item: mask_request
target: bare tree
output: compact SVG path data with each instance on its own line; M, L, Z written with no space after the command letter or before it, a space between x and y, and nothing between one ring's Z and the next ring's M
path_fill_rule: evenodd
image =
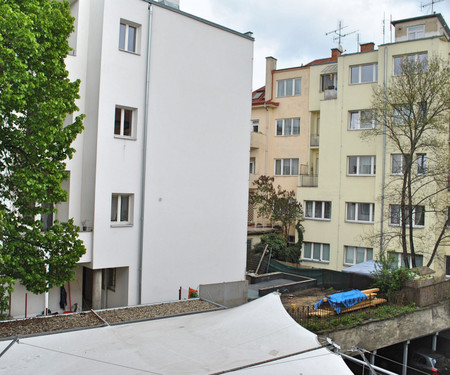
M399 240L405 265L410 266L409 255L412 267L416 267L416 254L417 250L423 253L430 251L430 239L434 236L430 257L427 266L431 265L441 244L448 236L448 197L449 153L448 142L450 110L450 91L449 64L435 56L427 59L420 55L411 55L402 59L397 70L386 86L380 85L374 90L371 116L376 126L361 136L371 139L378 136L384 137L386 141L386 151L390 158L391 174L386 180L385 197L391 203L389 209L390 229L383 234L385 241ZM427 225L430 231L415 230L425 226L425 215L432 225Z

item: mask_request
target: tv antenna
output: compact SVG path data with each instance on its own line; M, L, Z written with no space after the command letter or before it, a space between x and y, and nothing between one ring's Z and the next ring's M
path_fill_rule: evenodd
M434 4L444 1L442 0L431 0L431 2L424 4L421 3L421 8L425 8L426 7L431 6L431 13L434 13Z
M344 26L342 25L342 21L339 21L338 26L338 28L332 31L326 33L325 35L334 34L333 41L338 41L339 48L342 50L342 45L341 43L343 38L351 34L353 34L357 32L359 30L357 30L343 34L343 29L347 28L349 26ZM436 1L438 0L433 0Z

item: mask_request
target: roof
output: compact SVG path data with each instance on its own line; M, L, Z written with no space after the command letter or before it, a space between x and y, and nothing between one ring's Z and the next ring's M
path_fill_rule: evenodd
M252 106L264 106L262 105L271 106L279 106L279 102L273 102L272 100L266 101L265 98L265 86L262 87L252 92Z
M316 335L297 324L288 314L281 303L279 295L271 294L236 308L192 315L188 315L150 321L23 338L17 341L0 341L0 351L4 351L1 360L1 368L5 373L24 374L34 373L50 375L91 373L100 374L205 374L226 372L235 369L237 374L271 374L275 373L312 375L331 373L338 375L348 375L352 374L340 356L331 352L320 344Z
M306 66L310 66L324 64L330 63L337 62L337 57L328 57L330 58L325 58L314 60L311 62L305 65Z

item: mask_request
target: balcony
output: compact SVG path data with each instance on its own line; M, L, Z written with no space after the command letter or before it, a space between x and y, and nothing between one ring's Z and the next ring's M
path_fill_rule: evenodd
M251 149L257 149L262 148L264 147L265 139L265 135L259 132L251 132L251 146L250 144Z
M316 175L300 175L300 187L317 187L318 185L318 176Z
M249 178L249 188L252 189L252 188L254 189L255 187L253 183L262 175L258 174L250 173Z
M330 88L332 87L331 85L329 88L324 90L324 100L330 100L337 99L337 89L333 87L334 88Z
M310 147L318 147L319 145L319 134L311 134L310 137Z
M93 247L92 243L93 235L93 231L91 230L89 231L80 231L79 233L79 237L83 242L86 249L86 252L77 263L87 263L92 262L93 256L92 251L93 253Z

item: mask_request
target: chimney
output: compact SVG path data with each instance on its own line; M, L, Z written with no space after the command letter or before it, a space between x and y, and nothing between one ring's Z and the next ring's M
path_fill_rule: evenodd
M265 88L265 100L268 101L272 100L272 96L273 84L272 79L273 75L272 74L273 70L276 70L277 63L277 59L274 58L270 56L266 58L266 67Z
M333 60L338 58L341 54L342 53L340 49L338 48L334 48L332 49L331 50L331 56Z
M360 44L360 51L363 52L373 51L374 49L374 45L376 45L372 42L368 43Z

